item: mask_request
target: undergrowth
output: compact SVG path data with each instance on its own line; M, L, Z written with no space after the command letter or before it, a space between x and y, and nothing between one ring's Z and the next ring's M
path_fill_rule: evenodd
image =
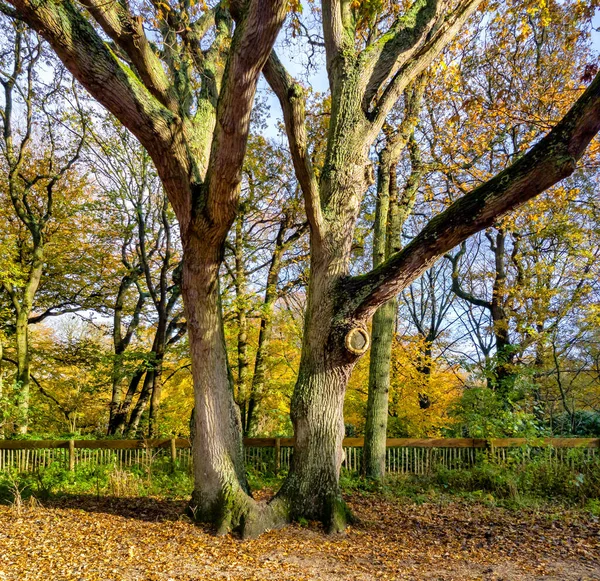
M460 498L517 509L521 507L540 507L552 504L583 508L596 516L600 516L600 457L585 457L583 452L573 449L564 461L559 462L549 454L542 454L524 461L522 455L516 454L505 461L501 461L485 458L474 466L451 469L435 464L426 475L405 474L389 475L383 483L361 478L356 473L342 472L341 485L347 494L369 494L374 493L419 503L433 501L439 502L450 501Z
M475 465L451 469L434 464L426 475L389 475L383 484L362 478L358 474L343 470L340 483L345 494L375 494L410 502L451 502L458 498L512 508L546 506L550 504L582 508L600 518L600 456L586 457L582 451L573 450L560 462L550 453L541 453L525 459L522 452L515 452L502 462L486 456ZM30 498L42 501L64 495L85 495L126 497L149 496L175 500L188 500L193 489L193 477L189 470L178 465L174 466L168 458L158 458L149 463L122 468L114 464L108 465L80 464L71 472L57 462L31 473L0 472L0 503L19 504ZM278 490L285 476L285 471L276 474L268 469L262 471L248 467L248 481L252 490Z

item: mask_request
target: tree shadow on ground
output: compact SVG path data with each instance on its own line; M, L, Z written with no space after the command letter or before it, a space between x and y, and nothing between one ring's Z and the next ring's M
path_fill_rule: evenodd
M101 496L86 494L62 494L59 496L53 497L42 502L43 507L55 509L70 509L81 510L91 513L104 513L147 522L164 522L175 521L185 518L185 512L188 502L184 500L169 500L152 497L133 497Z

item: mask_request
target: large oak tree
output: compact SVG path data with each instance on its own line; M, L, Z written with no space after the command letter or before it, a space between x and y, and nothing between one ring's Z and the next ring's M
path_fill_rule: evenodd
M390 300L445 253L472 234L492 224L497 217L526 201L574 171L577 161L600 127L600 78L596 79L554 130L505 171L469 193L431 221L412 242L365 275L349 276L352 241L362 199L373 178L369 152L393 106L407 88L432 62L480 4L480 0L417 0L413 2L383 2L379 9L368 2L323 0L321 14L331 101L331 113L324 164L315 172L307 147L303 92L271 49L284 13L283 3L266 0L229 3L236 23L232 41L229 15L220 5L196 18L191 6L156 3L153 13L157 31L147 38L140 12L115 1L82 0L88 14L69 2L10 0L18 14L46 38L79 81L135 134L151 155L179 221L184 250L183 294L189 331L195 389L194 456L196 483L193 499L197 517L218 523L222 532L242 524L247 535L301 516L323 520L332 531L344 529L349 515L340 495L339 478L344 430L342 413L345 388L355 363L368 347L367 322L379 306ZM277 497L263 513L249 497L242 463L239 413L232 399L220 315L218 275L225 237L235 215L252 98L258 75L266 61L264 72L281 103L297 177L303 191L311 239L311 266L301 363L291 409L297 443L290 473ZM214 39L208 48L202 36L211 27Z
M323 0L321 7L323 39L331 100L331 113L324 164L315 171L307 145L303 89L289 74L273 52L263 72L280 101L298 180L303 190L311 235L311 266L301 362L291 410L296 441L292 467L278 497L292 518L302 517L323 520L332 531L344 529L349 515L339 492L339 471L342 460L342 441L344 436L343 401L348 379L357 360L368 348L367 323L377 309L399 293L444 254L471 235L492 225L498 218L572 173L589 142L600 129L600 77L596 78L554 129L508 168L460 198L446 210L434 217L406 247L393 253L365 275L350 276L350 263L353 239L363 196L371 183L370 149L401 94L430 64L482 2L478 0L419 0L408 3L383 2L380 7L343 0ZM533 3L515 3L515 10L527 10Z
M221 319L218 275L226 237L236 213L251 110L258 78L284 19L288 4L283 0L255 0L218 4L208 11L189 2L173 3L128 4L114 0L83 0L82 7L69 0L63 2L19 0L3 10L25 21L45 38L78 81L135 135L152 157L179 224L183 248L182 291L189 335L195 391L194 460L196 486L192 503L197 518L215 522L223 532L242 523L252 507L243 464L239 410L233 401Z

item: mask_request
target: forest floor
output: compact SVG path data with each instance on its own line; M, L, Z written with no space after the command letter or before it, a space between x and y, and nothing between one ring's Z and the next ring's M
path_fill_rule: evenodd
M326 536L317 524L295 525L279 531L271 531L254 540L242 541L233 536L215 537L208 529L191 524L182 514L185 503L148 498L117 498L69 497L35 506L0 506L0 581L122 581L271 580L440 580L528 581L533 580L579 581L600 580L600 520L580 511L554 510L511 510L473 501L415 502L372 494L356 494L347 499L359 521L342 535Z

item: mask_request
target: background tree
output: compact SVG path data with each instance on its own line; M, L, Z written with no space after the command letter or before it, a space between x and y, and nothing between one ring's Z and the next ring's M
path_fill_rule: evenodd
M175 220L148 154L126 130L109 121L94 137L96 147L89 159L105 192L101 197L98 220L108 220L119 225L117 235L121 249L122 274L112 308L114 357L111 411L108 430L109 434L126 432L134 436L138 430L143 414L148 411L148 435L157 435L157 416L161 398L162 368L167 348L180 340L185 331L181 301L181 252ZM151 346L146 350L138 335L142 331L151 332ZM127 350L135 336L138 340L136 352L128 355ZM130 370L132 357L137 358L137 365ZM128 379L128 386L123 394L123 379ZM130 360L128 366L124 366L126 357ZM140 326L143 317L146 323Z
M40 286L45 267L48 241L54 231L52 221L56 213L64 215L64 190L80 187L71 171L80 154L86 123L78 107L76 93L70 93L76 109L70 112L55 110L57 95L69 89L69 79L60 66L48 82L40 80L41 61L44 57L42 41L19 22L1 15L1 24L7 32L2 48L2 66L0 82L3 88L3 101L0 111L2 127L2 164L5 177L2 181L3 198L12 205L12 214L5 216L5 229L11 232L13 245L9 250L13 265L3 273L1 283L10 300L14 312L17 370L14 382L16 389L15 405L18 411L15 421L15 431L20 434L27 434L30 391L30 353L29 330L36 294ZM68 114L75 115L73 122L68 119Z

